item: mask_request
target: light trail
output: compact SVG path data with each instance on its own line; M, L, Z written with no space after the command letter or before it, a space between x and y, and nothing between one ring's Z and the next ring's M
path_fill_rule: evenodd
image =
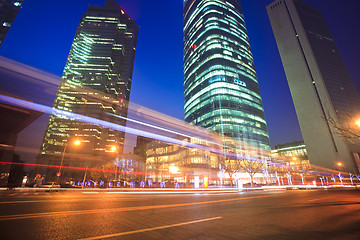
M81 210L54 212L47 212L26 214L4 215L0 216L0 221L14 220L25 219L39 218L48 217L57 217L74 215L95 214L122 212L126 212L146 210L161 209L167 208L182 207L204 205L218 203L222 203L238 201L263 198L272 197L272 195L265 195L261 196L247 197L227 199L208 201L198 202L180 203L176 204L154 205L142 206L134 207L112 208L99 209Z
M98 125L102 127L109 128L117 131L129 133L135 135L142 136L148 138L157 139L162 141L171 143L189 148L194 148L199 149L220 155L225 155L237 159L252 161L266 162L264 160L251 157L243 156L239 156L239 154L234 153L202 145L196 144L162 135L141 130L126 126L119 125L115 123L109 122L91 117L50 107L36 103L23 100L0 94L0 101L4 103L20 107L25 108L44 113L54 115L59 115L64 116L75 121L80 121L86 123ZM267 163L280 166L287 168L287 166L272 162Z
M103 172L118 173L122 173L140 175L146 175L149 173L145 172L136 172L128 171L116 170L106 169L90 168L80 167L62 166L63 169L69 169L83 171L90 171ZM13 165L31 166L49 168L60 168L60 166L58 165L34 164L36 163L24 163L8 162L0 161L0 164ZM222 179L226 180L230 180L232 178L228 177L223 177ZM326 173L322 173L316 172L317 175L326 175ZM220 179L220 177L211 177L211 179ZM158 174L152 174L154 175L161 176L162 174L160 173ZM315 175L315 172L309 171L308 172ZM333 183L329 181L329 185L333 185L335 183ZM329 176L335 177L339 176L337 175L331 175ZM344 180L349 178L344 175ZM321 183L317 181L317 185L321 185Z
M62 199L54 200L50 199L46 200L31 200L13 201L8 201L0 202L0 204L17 204L34 203L38 203L59 202L64 203L69 202L73 202L80 201L78 202L87 201L97 201L100 199L94 198L82 198L76 199L72 198L70 199ZM117 198L106 197L106 201L118 201L129 200L133 201L135 200L139 200L139 199L131 197Z
M234 159L238 159L250 161L254 161L265 162L264 160L243 156L239 156L238 154L210 147L192 143L169 137L154 133L150 133L146 131L142 130L135 129L130 127L120 125L102 120L91 117L54 108L36 103L23 100L0 94L0 101L4 103L45 113L49 114L66 116L67 118L91 124L95 124L115 130L125 132L132 134L149 138L157 139L162 141L171 143L190 148L200 149L206 151L220 155L226 155ZM320 175L334 177L338 176L335 174L330 174L307 170L299 169L279 163L273 162L268 161L267 164L292 170L293 171L303 172ZM86 168L72 167L68 168L86 170ZM102 170L105 171L115 172L115 170ZM57 167L59 166L50 165L47 167ZM98 171L98 169L94 169L94 171Z
M224 137L210 131L197 126L192 126L181 121L130 102L133 107L129 109L129 114L133 114L137 116L150 119L153 123L142 121L129 117L122 117L114 114L106 113L111 115L142 126L193 139L215 146L215 147L192 143L160 134L120 125L91 117L54 108L47 106L0 94L0 101L8 104L25 108L44 113L64 116L70 119L96 125L131 134L159 140L186 148L194 148L220 155L231 157L233 159L252 161L265 162L264 160L232 152L226 150L240 150L234 147L228 146L224 143ZM57 88L60 81L60 77L0 56L0 65L1 71L5 71L7 74L24 76L22 80L42 87L48 89L49 87L53 90ZM339 172L345 177L349 173L322 168L314 166L315 169L321 171L306 170L300 169L278 162L266 161L267 164L277 167L281 167L290 171L294 171L331 177L338 177ZM256 148L238 140L232 140L238 145L240 145L248 152ZM87 89L87 91L95 100L104 94L94 89ZM261 152L261 155L271 157L269 152ZM7 148L8 146L2 145L1 148ZM278 159L286 160L280 157ZM154 121L159 124L155 125ZM76 169L83 170L81 168Z
M113 173L117 172L118 173L134 174L139 175L144 175L148 174L144 172L139 172L123 171L119 170L103 169L92 168L78 167L65 166L61 166L61 168L65 169L69 169L87 171L108 172ZM0 164L14 165L31 166L41 167L52 168L60 168L60 165L53 165L39 164L25 163L7 162L0 161Z
M144 126L153 128L155 129L164 131L170 133L179 135L184 137L193 138L197 139L204 142L220 146L223 146L223 144L218 143L202 139L199 139L198 137L186 134L176 131L175 131L165 128L143 122L133 119L110 113L107 112L106 114L131 122L139 124Z
M54 108L39 104L3 95L0 94L0 101L4 103L17 106L48 114L57 115L61 115L66 117L75 121L79 121L91 124L96 124L102 127L104 127L119 131L150 138L158 139L163 141L185 146L192 148L198 148L206 150L211 150L204 146L195 144L161 135L140 130L120 125L102 120L87 116Z
M203 128L185 123L179 120L143 107L137 105L133 103L127 103L133 107L128 109L130 114L140 115L144 115L149 118L155 119L159 122L165 123L168 125L174 126L177 128L185 129L185 131L192 134L186 134L179 132L181 135L193 138L194 139L198 139L205 142L212 143L218 146L223 147L223 137L215 133ZM29 82L33 85L37 85L47 89L50 87L52 91L56 91L60 82L60 77L35 68L13 60L0 56L0 67L1 71L5 71L6 73L14 76L18 75L25 76L21 79L24 81ZM87 92L92 96L90 97L102 101L105 99L99 97L105 94L104 93L88 87ZM215 141L209 140L205 140L205 138L217 139ZM240 145L247 145L246 143L240 142L238 141ZM250 161L261 161L260 159L256 160L247 159ZM237 149L227 146L228 149L232 149L236 150ZM269 153L264 153L262 154L267 155L270 157ZM155 127L154 124L150 126Z
M38 69L22 63L15 61L11 59L0 56L0 68L10 73L17 74L19 74L23 76L29 77L30 79L23 78L24 81L36 82L33 84L38 84L43 86L45 82L48 86L53 86L55 90L58 86L60 82L61 77Z
M145 108L132 103L131 104L135 110L129 108L129 113L133 113L137 115L144 115L148 118L155 119L159 122L166 123L167 125L182 129L188 133L182 133L182 132L160 127L153 124L146 123L129 118L123 118L131 122L132 121L152 128L195 139L217 146L219 148L213 148L197 144L188 143L188 142L158 134L150 133L150 132L114 124L113 126L109 126L111 123L85 116L68 112L43 105L32 104L32 108L26 107L30 102L17 105L37 111L49 114L62 115L72 119L92 124L95 124L116 130L132 134L155 139L189 148L196 148L211 152L220 155L226 155L234 159L239 159L243 160L264 162L264 160L237 154L224 150L223 137L215 133L197 126L193 126L189 127L190 125L170 117ZM30 79L24 79L27 81L33 82L34 85L58 87L59 81L59 77L15 61L0 56L0 68L12 74L20 74ZM97 91L94 89L86 89L92 95L91 98L100 98L104 93ZM235 148L230 146L226 146L226 149L238 150ZM237 141L239 145L245 147L245 143ZM270 153L262 152L262 155L266 155L270 157ZM275 163L267 162L270 164L280 166ZM250 149L253 147L249 146L245 149ZM286 167L284 164L282 167Z

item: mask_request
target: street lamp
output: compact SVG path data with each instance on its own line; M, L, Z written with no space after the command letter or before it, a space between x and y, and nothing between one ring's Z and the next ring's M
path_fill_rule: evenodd
M172 163L169 167L169 171L171 174L171 176L170 176L174 182L175 185L175 183L174 174L179 173L179 168L177 167L173 164Z
M112 146L111 149L112 152L115 152L117 150L116 146Z
M115 174L115 178L113 179L117 180L117 175L118 161L118 159L119 161L118 156L116 156L116 162L115 167L116 165ZM118 155L118 154L117 148L116 146L111 146L110 151L113 152L117 153L116 155Z
M179 168L174 165L170 165L169 169L170 173L174 174L179 172Z
M359 127L360 127L360 119L356 121L356 125Z
M56 175L57 175L57 181L56 181L58 185L59 179L59 178L61 175L61 170L65 154L68 143L69 142L66 142L64 148L62 155L61 161L60 165L59 170ZM74 143L74 145L79 146L81 144L80 140L75 140Z
M337 164L338 167L341 167L342 165L341 161L340 163L339 161Z

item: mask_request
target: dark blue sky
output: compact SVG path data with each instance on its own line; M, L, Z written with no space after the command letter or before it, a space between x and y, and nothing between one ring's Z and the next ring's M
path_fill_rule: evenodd
M183 101L182 24L182 0L118 0L119 3L131 17L135 19L140 27L131 94L131 101L144 106L183 120ZM0 55L60 76L64 67L79 21L89 5L103 5L104 0L68 0L54 1L38 0L34 1L26 0L0 49ZM295 112L279 55L265 8L273 0L242 0L242 4L259 81L266 117L268 124L271 145L302 139ZM352 77L359 90L360 88L360 69L358 56L360 56L360 15L358 11L360 7L360 0L305 0L322 12L332 33ZM50 106L53 99L49 99Z

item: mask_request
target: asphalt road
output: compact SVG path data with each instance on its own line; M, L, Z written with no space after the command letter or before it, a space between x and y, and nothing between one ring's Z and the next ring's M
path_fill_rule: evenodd
M138 193L82 191L56 192L32 192L0 191L0 239L180 239L193 240L206 239L355 239L360 239L360 190L294 190L292 191L274 191L223 193Z

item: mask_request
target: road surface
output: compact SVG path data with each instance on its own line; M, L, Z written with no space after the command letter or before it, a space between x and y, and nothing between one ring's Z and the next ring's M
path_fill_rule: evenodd
M360 239L360 190L289 190L287 191L264 191L221 193L217 192L195 193L140 193L89 191L39 192L0 191L0 239L183 239L187 240L212 239L345 239Z

